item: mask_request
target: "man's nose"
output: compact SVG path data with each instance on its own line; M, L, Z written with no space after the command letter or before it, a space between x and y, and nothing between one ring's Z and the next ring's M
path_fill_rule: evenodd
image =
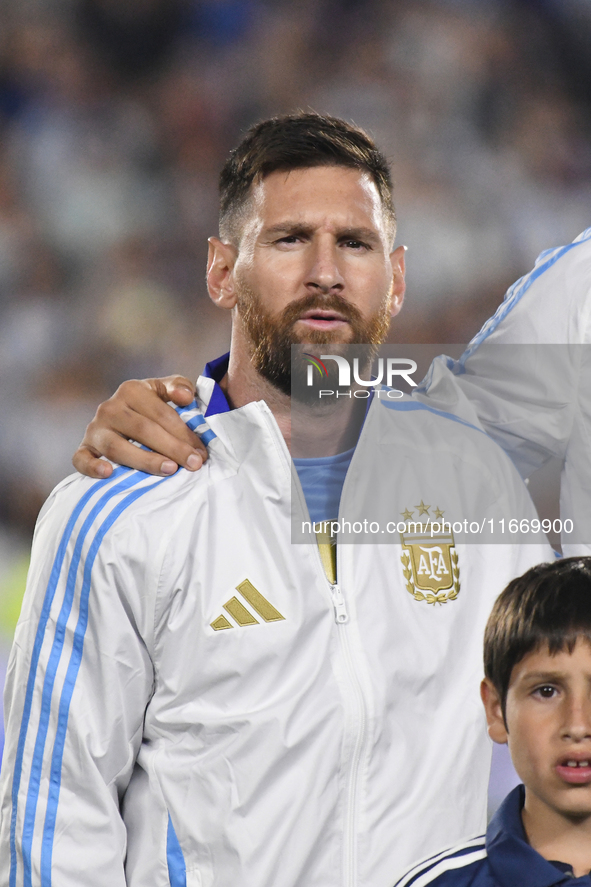
M319 290L326 294L333 292L341 292L345 286L345 282L340 265L340 259L338 245L326 238L319 238L312 246L310 254L311 260L306 279L306 287L314 291Z

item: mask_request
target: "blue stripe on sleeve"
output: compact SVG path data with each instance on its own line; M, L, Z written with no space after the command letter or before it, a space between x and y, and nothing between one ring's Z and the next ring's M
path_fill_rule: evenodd
M465 373L465 363L474 352L496 329L509 312L516 306L534 282L555 264L562 257L576 247L591 240L591 228L584 231L576 240L565 246L552 250L547 250L541 253L533 270L528 274L516 281L509 290L504 300L495 313L485 324L480 331L469 344L466 350L454 365L453 370L457 375Z
M169 813L167 837L167 858L170 887L186 887L186 866L181 847Z
M451 413L436 409L418 401L406 401L398 402L380 400L381 405L389 409L404 412L408 412L424 410L462 425L483 434L488 437L484 430Z
M198 413L189 419L183 419L188 428L198 434L200 438L206 446L217 436L207 425L205 417L200 413ZM194 408L198 408L195 403L188 407L181 408L177 406L176 410L180 417L183 418L182 414ZM200 431L196 430L201 426L205 426L205 431Z
M205 424L205 419L202 414L197 414L197 415L186 421L186 425L193 431L199 426Z
M23 829L22 849L25 887L31 887L32 872L31 857L37 806L40 787L45 746L51 713L51 706L54 684L64 644L67 624L73 603L78 569L84 541L95 519L113 497L139 482L148 475L138 472L134 472L117 484L106 491L88 514L79 532L69 569L64 597L56 625L54 639L46 671L42 693L41 712L31 769ZM50 581L49 596L53 599L61 571L51 577ZM70 531L66 544L72 536Z
M165 477L153 484L133 491L117 504L103 522L92 541L84 566L84 577L80 597L80 613L74 636L72 652L60 700L57 729L50 772L50 782L41 853L41 887L51 887L51 874L53 845L61 782L62 766L70 706L82 660L85 635L87 629L92 569L101 544L107 532L126 508L142 496L171 478ZM150 476L139 471L139 480Z
M56 589L70 538L77 520L88 502L96 492L130 470L121 466L107 479L98 481L87 491L77 504L70 517L63 534L53 563L35 638L25 695L25 700L15 761L12 791L12 807L10 841L11 863L9 881L10 887L16 887L17 865L16 842L16 826L18 810L18 801L22 772L24 752L30 719L35 685L35 678L46 629Z
M179 415L184 411L195 410L199 408L195 398L191 403L186 406L182 407L178 406L174 407Z
M216 434L210 429L200 433L200 438L206 446L214 439L216 438Z

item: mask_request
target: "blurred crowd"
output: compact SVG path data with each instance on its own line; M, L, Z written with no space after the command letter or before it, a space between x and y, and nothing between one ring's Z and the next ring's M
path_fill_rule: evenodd
M400 242L409 245L407 304L392 330L391 342L466 342L496 307L509 283L528 269L541 249L568 242L591 223L591 3L583 0L207 0L5 0L0 7L0 557L0 625L12 626L22 585L27 546L38 509L52 487L71 470L69 460L96 405L125 378L179 371L196 378L205 360L224 352L228 341L228 318L209 303L204 283L206 236L217 232L217 174L226 155L248 125L265 116L301 108L340 115L370 130L393 163Z

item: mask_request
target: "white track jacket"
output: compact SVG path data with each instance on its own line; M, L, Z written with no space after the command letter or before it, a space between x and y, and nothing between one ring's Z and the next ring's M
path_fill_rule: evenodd
M525 478L552 457L564 460L561 482L561 518L573 521L574 531L561 535L564 555L591 555L591 228L585 231L570 244L547 250L539 256L531 272L513 284L496 312L472 341L460 361L448 363L457 375L458 383L472 403L484 428L509 454Z
M159 479L120 467L108 481L68 477L46 502L37 527L27 592L10 662L6 693L8 732L0 788L0 884L4 887L310 887L390 887L408 864L483 829L490 749L478 692L483 628L493 600L509 579L550 555L545 544L453 544L454 540L397 536L388 544L343 544L338 547L338 589L328 585L315 544L291 544L291 488L295 484L295 518L308 518L286 445L265 402L257 402L202 420L215 383L201 377L198 404L184 416L210 440L211 457L201 471ZM503 452L477 427L416 401L388 403L376 396L371 406L343 489L341 516L355 498L391 503L392 520L424 510L458 520L477 503L485 518L534 516L523 482ZM450 374L441 380L441 397L451 405L457 395Z

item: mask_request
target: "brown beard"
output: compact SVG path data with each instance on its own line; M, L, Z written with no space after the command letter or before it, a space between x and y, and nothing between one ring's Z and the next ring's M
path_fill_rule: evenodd
M359 309L337 294L329 295L311 294L288 305L278 317L273 317L264 310L257 294L241 281L237 307L246 333L250 341L252 363L260 375L285 394L292 395L292 355L291 346L300 344L325 345L336 343L350 345L373 345L368 354L374 355L376 348L386 340L390 323L390 297L386 296L377 311L367 319L363 318ZM294 327L303 314L314 308L336 311L350 323L351 337L347 343L339 343L340 331L309 330L303 339L296 334Z

